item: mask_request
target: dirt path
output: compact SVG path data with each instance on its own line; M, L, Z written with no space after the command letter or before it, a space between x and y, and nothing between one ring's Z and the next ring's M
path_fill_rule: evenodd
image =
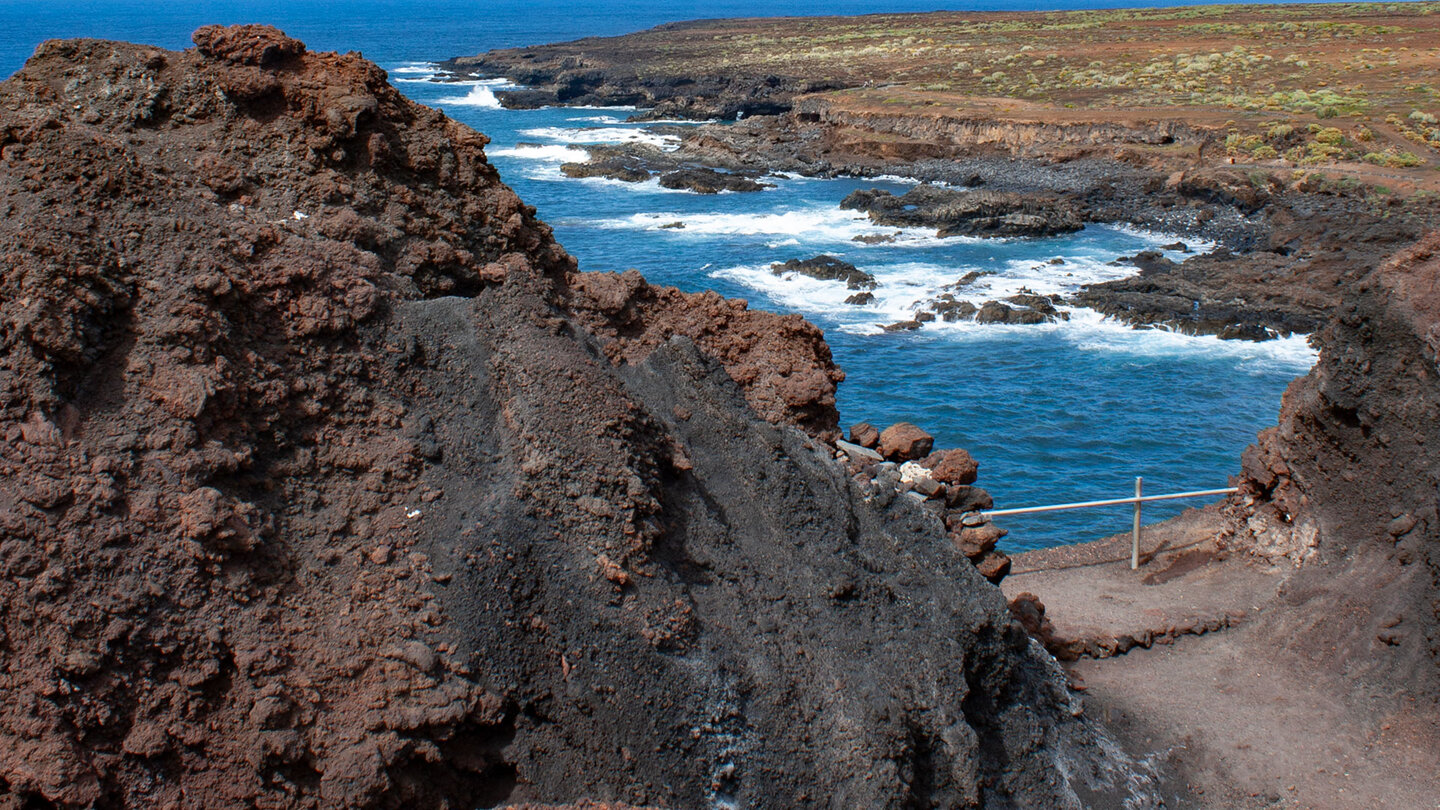
M1431 713L1392 696L1362 697L1332 674L1278 650L1264 634L1267 616L1285 608L1277 599L1288 571L1225 555L1211 540L1219 518L1212 511L1193 510L1172 521L1147 528L1144 563L1137 573L1128 569L1128 534L1080 546L1020 554L1003 588L1011 599L1025 591L1039 596L1054 627L1051 647L1082 658L1065 665L1084 692L1087 711L1108 723L1131 754L1153 758L1164 776L1167 808L1271 808L1427 810L1440 807L1440 725ZM1128 653L1115 647L1116 640L1134 639Z

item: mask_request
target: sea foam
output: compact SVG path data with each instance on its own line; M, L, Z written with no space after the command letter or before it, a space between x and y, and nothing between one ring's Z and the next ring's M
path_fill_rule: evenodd
M540 127L518 131L521 136L537 138L559 143L600 145L604 144L647 143L668 151L679 147L679 137L657 134L641 127Z

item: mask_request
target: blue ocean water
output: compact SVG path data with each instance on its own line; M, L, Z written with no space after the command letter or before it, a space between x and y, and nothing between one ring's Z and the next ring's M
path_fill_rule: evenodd
M1255 344L1132 330L1076 309L1066 323L1024 327L931 324L918 333L884 334L877 326L907 317L912 306L973 269L990 273L965 291L978 302L1027 287L1040 293L1067 292L1082 284L1126 274L1111 259L1174 241L1174 236L1095 226L1070 236L1039 240L938 239L924 231L903 231L894 242L868 245L852 241L857 234L895 234L837 206L855 188L907 189L908 182L771 178L777 187L760 193L704 196L606 180L564 178L558 165L581 156L580 145L638 139L668 145L664 132L626 122L627 109L501 110L494 100L495 83L441 84L429 81L428 60L507 46L620 33L669 21L707 17L934 10L934 2L827 0L566 3L379 0L346 3L215 0L208 2L0 2L0 76L15 71L42 38L89 35L185 48L192 29L209 22L270 22L318 49L358 50L385 67L404 92L491 136L490 156L507 182L555 228L558 238L586 270L640 269L651 281L746 298L753 307L803 314L821 326L848 378L839 391L842 423L912 421L935 433L940 445L966 447L981 461L981 481L1002 507L1125 496L1142 475L1149 493L1224 486L1257 429L1273 424L1284 385L1310 367L1314 355L1301 338ZM1012 534L1001 545L1010 551L1093 539L1128 527L1129 509L1122 508L1004 519ZM862 307L844 304L844 285L772 274L771 262L834 254L877 276L876 302ZM966 3L958 8L1072 8L1154 4L1104 1L1095 3ZM1147 519L1176 514L1185 503L1147 506Z

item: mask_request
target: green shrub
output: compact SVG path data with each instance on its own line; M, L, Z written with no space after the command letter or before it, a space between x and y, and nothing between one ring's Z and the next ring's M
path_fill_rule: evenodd
M1365 154L1361 159L1366 162L1390 168L1404 168L1422 165L1424 161L1411 152L1397 152L1388 149L1383 152L1373 152Z

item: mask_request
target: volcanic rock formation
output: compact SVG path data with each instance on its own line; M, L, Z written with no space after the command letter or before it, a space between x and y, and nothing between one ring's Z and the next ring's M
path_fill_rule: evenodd
M1361 690L1440 700L1440 522L1436 501L1440 488L1440 290L1440 235L1433 235L1366 276L1319 337L1321 356L1316 368L1286 391L1278 426L1265 431L1245 455L1241 487L1230 507L1242 522L1234 542L1264 556L1293 562L1298 568L1281 595L1295 608L1272 629L1277 643L1313 659L1316 649Z
M908 497L866 503L822 440L836 435L835 370L819 331L799 318L748 312L743 303L650 286L636 274L584 275L484 159L484 137L402 97L359 55L316 54L270 27L202 28L186 53L93 40L45 43L0 96L0 655L0 807L467 807L587 799L673 806L1057 806L1150 801L1148 768L1125 759L1081 713L1051 663L1012 621L1002 598L949 542L939 518Z

